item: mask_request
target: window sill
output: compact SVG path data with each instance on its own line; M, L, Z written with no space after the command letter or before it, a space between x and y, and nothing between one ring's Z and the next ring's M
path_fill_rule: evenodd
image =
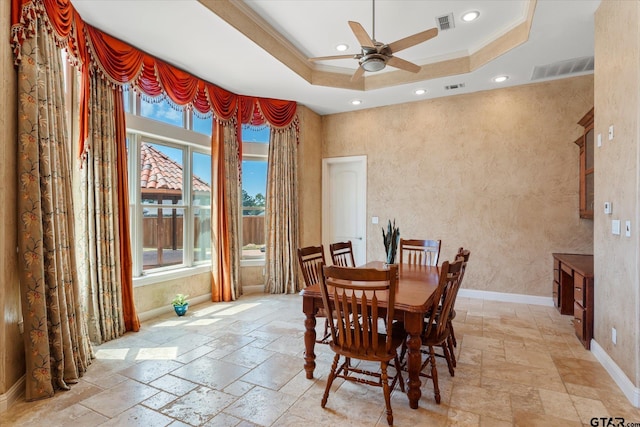
M264 257L259 259L245 259L240 261L240 267L254 267L263 266L265 265L265 261Z
M166 281L183 278L212 271L210 263L205 265L199 265L192 267L187 267L166 271L146 274L142 276L133 278L133 284L134 288L150 285Z

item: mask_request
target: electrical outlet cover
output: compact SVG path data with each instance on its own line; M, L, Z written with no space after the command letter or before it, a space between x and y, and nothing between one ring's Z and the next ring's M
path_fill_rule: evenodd
M611 224L612 226L612 234L616 235L620 235L621 229L621 227L620 220L612 220Z

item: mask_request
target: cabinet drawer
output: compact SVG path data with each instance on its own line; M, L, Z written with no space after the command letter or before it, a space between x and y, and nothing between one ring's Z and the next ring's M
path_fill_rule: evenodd
M586 291L584 288L586 282L583 276L577 272L574 272L574 300L578 303L583 307L585 306L585 299Z
M559 281L554 281L553 284L552 291L552 295L553 301L555 306L558 307L560 306L559 295L560 286L558 282Z
M561 281L560 280L559 278L560 262L559 260L554 258L554 267L553 265L554 280L557 282Z
M584 341L585 333L585 328L586 310L579 304L576 301L574 304L574 326L576 334L581 341Z

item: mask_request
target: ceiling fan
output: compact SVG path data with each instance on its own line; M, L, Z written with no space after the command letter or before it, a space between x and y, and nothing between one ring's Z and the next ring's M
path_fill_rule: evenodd
M434 38L438 33L438 28L433 28L387 44L376 41L375 36L375 0L372 0L373 5L373 26L372 37L369 36L360 23L353 21L347 21L350 27L361 46L361 53L355 55L351 54L309 58L312 62L318 61L351 58L358 60L359 66L353 75L350 81L355 81L361 78L365 71L374 72L382 70L387 65L414 73L420 72L421 67L413 63L397 57L393 55L400 51Z

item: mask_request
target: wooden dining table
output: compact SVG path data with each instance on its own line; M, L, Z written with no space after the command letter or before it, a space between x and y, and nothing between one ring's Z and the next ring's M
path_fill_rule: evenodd
M407 365L408 373L407 386L407 393L410 407L417 410L421 392L420 369L422 364L421 347L421 335L425 314L432 305L434 292L437 287L440 275L438 267L402 264L398 266L399 276L396 291L396 297L394 307L394 318L403 322L407 337L408 358ZM316 339L316 314L323 306L320 288L317 284L305 288L301 293L303 297L303 311L306 315L304 340L305 346L304 367L307 379L312 379L315 367L315 355L314 350ZM384 262L373 261L361 267L385 269ZM379 302L384 305L384 300Z

